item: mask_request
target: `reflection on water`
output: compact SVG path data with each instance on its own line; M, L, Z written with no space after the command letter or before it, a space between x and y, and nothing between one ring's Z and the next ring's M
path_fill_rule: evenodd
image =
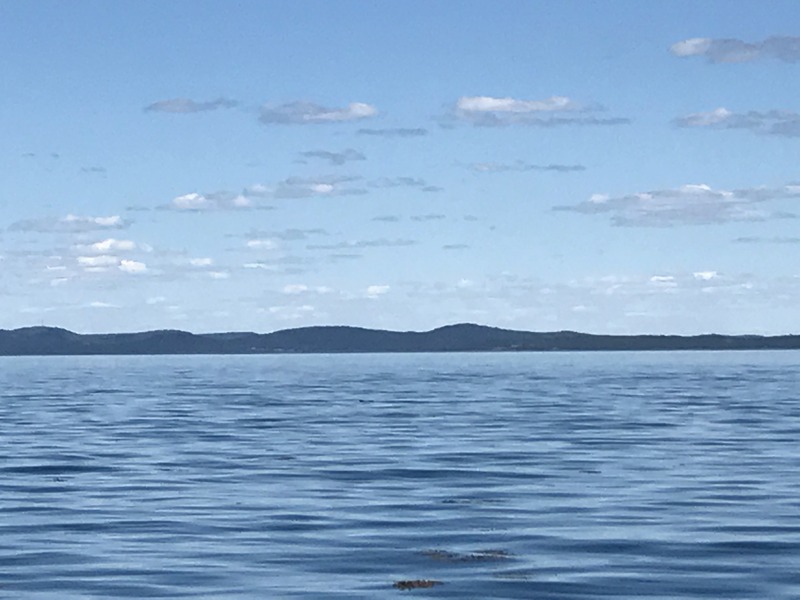
M787 599L800 597L800 455L796 450L800 432L800 353L746 353L370 355L313 356L0 358L0 596L14 598L388 598L401 597L558 599L635 598Z

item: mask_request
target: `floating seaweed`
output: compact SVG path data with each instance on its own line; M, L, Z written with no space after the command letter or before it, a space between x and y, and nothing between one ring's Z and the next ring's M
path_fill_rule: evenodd
M393 585L394 588L402 590L408 590L422 588L430 588L444 583L436 580L419 579L421 580L404 580L396 581Z

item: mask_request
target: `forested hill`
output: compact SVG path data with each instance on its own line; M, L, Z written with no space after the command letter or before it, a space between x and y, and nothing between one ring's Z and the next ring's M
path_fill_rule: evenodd
M682 336L640 335L627 336L586 334L568 331L552 332L532 332L508 330L471 324L457 324L423 332L400 332L341 326L325 326L290 329L264 334L244 332L197 334L175 330L161 330L136 333L112 334L78 334L61 328L33 327L11 330L0 330L0 355L42 355L207 354L431 352L486 351L705 350L786 349L800 349L800 335L790 335L769 337L716 335Z

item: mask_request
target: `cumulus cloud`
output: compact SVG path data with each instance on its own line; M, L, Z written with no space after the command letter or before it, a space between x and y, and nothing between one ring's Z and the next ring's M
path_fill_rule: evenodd
M174 198L168 207L175 210L188 211L229 210L260 208L272 208L264 206L256 206L257 194L251 194L246 191L239 194L233 194L225 192L217 192L205 194L194 192L181 195Z
M348 148L342 151L338 152L319 150L301 152L300 155L305 158L311 158L325 160L330 164L336 166L341 166L350 161L361 161L367 159L362 153L350 148Z
M465 96L458 99L453 107L451 116L456 120L478 126L534 125L546 127L566 125L618 125L630 123L628 119L615 117L600 117L595 114L601 112L603 107L582 105L567 97L555 96L541 100L526 100L507 97L475 96Z
M560 96L553 96L544 100L521 100L508 97L500 98L485 96L475 96L471 97L461 97L457 102L455 110L465 112L496 112L519 113L543 112L578 110L579 105L569 98Z
M188 114L192 113L213 111L222 108L234 108L238 103L232 100L224 98L219 98L215 100L198 102L187 98L174 98L155 102L145 107L143 111L150 112L156 112L176 114Z
M93 252L100 254L105 254L109 252L120 251L130 251L136 249L136 243L130 240L121 240L113 238L109 238L83 247L81 247Z
M365 103L355 102L349 104L343 108L329 108L310 102L297 101L275 106L265 105L260 108L259 121L265 124L317 124L355 121L375 116L379 113L374 106Z
M800 37L792 36L771 36L760 42L749 43L735 38L718 39L706 38L693 38L680 41L672 45L670 50L673 55L681 57L703 56L711 63L737 63L748 62L763 59L774 59L791 63L800 61Z
M133 260L122 259L117 267L123 272L135 274L139 273L143 273L147 271L147 267L145 263Z
M277 249L278 245L276 241L272 239L251 239L246 242L246 246L250 249L257 250L272 250Z
M701 271L693 273L693 277L697 280L702 281L709 281L718 277L718 273L715 271Z
M117 215L107 216L81 216L70 214L60 218L46 218L17 221L9 226L10 231L19 231L49 233L81 233L102 230L123 229L129 227L131 222Z
M176 197L167 205L160 208L189 212L236 210L271 210L275 207L264 203L266 199L286 199L366 194L366 190L353 184L360 177L352 176L319 176L317 177L291 177L271 186L256 184L245 188L239 193L221 191L210 193L191 192Z
M98 256L78 256L77 261L80 266L92 268L95 267L107 267L116 266L120 263L117 257L109 255L100 255Z
M563 173L572 172L578 172L586 170L585 166L578 164L573 165L555 164L540 165L528 163L524 161L519 160L512 163L497 163L493 162L477 163L472 163L469 167L472 171L483 173L520 172L535 171L548 172L559 172Z
M274 197L282 199L302 198L332 196L357 195L367 193L364 189L350 185L355 181L359 180L359 177L345 176L326 176L322 177L291 177L279 183L274 192Z
M738 113L722 107L710 111L694 113L675 119L676 126L687 128L732 129L743 129L759 134L789 137L800 137L800 113L785 110L753 111Z
M614 225L627 226L665 226L715 224L742 221L760 221L779 218L794 218L794 214L767 210L761 206L767 201L800 197L800 186L790 185L777 188L764 187L733 190L716 190L707 185L690 184L673 189L658 190L615 197L595 194L588 200L575 205L554 207L554 210L563 210L589 214L609 214Z
M653 275L650 279L650 283L654 285L661 285L669 287L672 287L676 285L675 281L675 277L671 275Z
M428 130L423 128L386 128L378 129L362 128L357 131L358 135L376 136L380 137L399 138L420 137L428 134Z

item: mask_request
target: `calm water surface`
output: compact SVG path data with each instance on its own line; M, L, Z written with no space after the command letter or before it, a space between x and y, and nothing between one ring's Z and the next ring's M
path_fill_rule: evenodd
M343 598L688 599L799 599L800 588L800 352L633 353L1 358L0 363L0 598ZM404 591L393 587L394 582L420 579L442 582L434 587Z

